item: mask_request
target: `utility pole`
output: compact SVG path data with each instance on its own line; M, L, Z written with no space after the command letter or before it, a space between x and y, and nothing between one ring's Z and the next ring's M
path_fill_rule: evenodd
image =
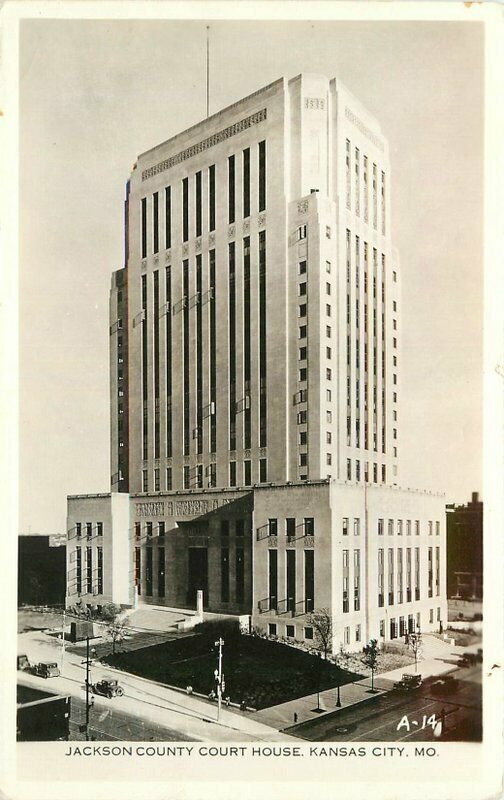
M214 671L214 675L217 686L217 697L218 701L217 720L218 722L220 716L222 697L222 692L225 688L224 676L222 672L222 648L224 644L224 641L221 636L218 641L215 642L215 646L219 648L218 655L218 668Z
M66 642L65 637L66 613L66 608L63 609L62 633L62 643L61 660L61 664L60 671L63 675L64 660L65 654L65 646Z
M89 741L89 734L90 712L91 707L94 705L94 700L89 697L91 688L92 688L90 677L90 669L92 662L90 657L89 636L86 636L86 660L80 663L86 664L86 673L85 686L86 698L85 703L86 705L85 730L86 741ZM92 654L94 655L96 651L93 647Z

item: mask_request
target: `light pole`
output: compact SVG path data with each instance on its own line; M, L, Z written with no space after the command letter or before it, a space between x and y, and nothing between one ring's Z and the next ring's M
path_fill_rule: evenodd
M340 708L341 707L340 690L340 685L338 682L337 687L337 696L336 707Z
M222 696L222 692L225 687L224 676L222 672L222 648L224 644L224 641L221 636L218 641L215 642L215 646L219 648L218 655L218 666L216 670L214 670L214 675L217 686L217 696L218 704L217 717L217 721L219 721L221 706Z
M63 609L62 633L62 643L61 660L61 664L60 671L63 675L64 660L65 654L65 646L66 642L65 637L66 613L66 608Z

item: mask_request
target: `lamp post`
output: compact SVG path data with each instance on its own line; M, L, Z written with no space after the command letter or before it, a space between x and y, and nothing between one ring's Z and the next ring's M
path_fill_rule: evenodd
M341 707L340 690L340 685L338 682L337 687L337 694L336 707L339 708Z
M219 721L222 698L222 692L225 688L224 677L222 671L222 648L224 644L224 641L221 636L218 641L215 642L215 646L219 648L218 653L218 667L214 670L214 675L217 686L217 698L218 702L217 717L217 721Z

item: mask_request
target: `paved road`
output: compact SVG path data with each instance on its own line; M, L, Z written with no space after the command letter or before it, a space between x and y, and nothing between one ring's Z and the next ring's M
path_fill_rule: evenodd
M249 715L223 708L218 722L216 704L194 695L189 697L184 693L131 674L125 673L95 662L91 670L91 681L95 682L104 677L118 678L124 689L125 696L111 699L96 696L92 714L99 714L112 709L129 718L136 718L139 724L146 723L148 730L155 729L160 741L173 739L207 741L284 741L290 737L254 719ZM47 680L25 673L19 672L19 680L26 685L58 694L67 694L82 701L84 697L85 668L82 657L78 654L67 652L65 658L63 676ZM19 653L26 653L33 664L39 661L60 661L61 643L38 630L19 635Z
M446 741L459 738L457 731L462 725L467 736L477 741L481 728L481 671L478 667L467 670L461 670L458 675L461 682L459 690L455 694L433 695L430 691L431 680L418 691L407 693L391 691L373 698L287 729L287 733L312 741L429 741L435 739L434 726L429 723L433 715L438 722L444 717L444 728L441 738Z
M195 741L195 739L181 733L177 730L168 728L118 710L114 705L114 700L110 700L110 708L92 708L90 714L90 740L147 741ZM70 726L70 740L85 740L85 735L85 700L72 696L71 701Z

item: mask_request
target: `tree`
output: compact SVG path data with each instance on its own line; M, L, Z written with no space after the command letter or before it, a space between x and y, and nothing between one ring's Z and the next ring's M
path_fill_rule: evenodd
M361 662L371 670L371 692L374 692L374 675L379 661L378 642L376 639L371 639L368 645L363 648L363 656Z
M422 650L422 639L420 631L415 633L413 632L408 634L408 647L414 655L415 661L415 673L417 670L417 662Z
M126 638L128 627L127 622L116 617L116 618L107 624L106 634L107 638L112 642L112 654L115 655L116 651L116 645Z
M121 607L113 603L109 603L102 606L101 616L103 620L111 622L115 621L117 617L121 611Z
M333 628L332 616L328 608L322 608L313 611L307 617L307 624L313 628L315 645L317 650L327 659L328 655L332 650Z

